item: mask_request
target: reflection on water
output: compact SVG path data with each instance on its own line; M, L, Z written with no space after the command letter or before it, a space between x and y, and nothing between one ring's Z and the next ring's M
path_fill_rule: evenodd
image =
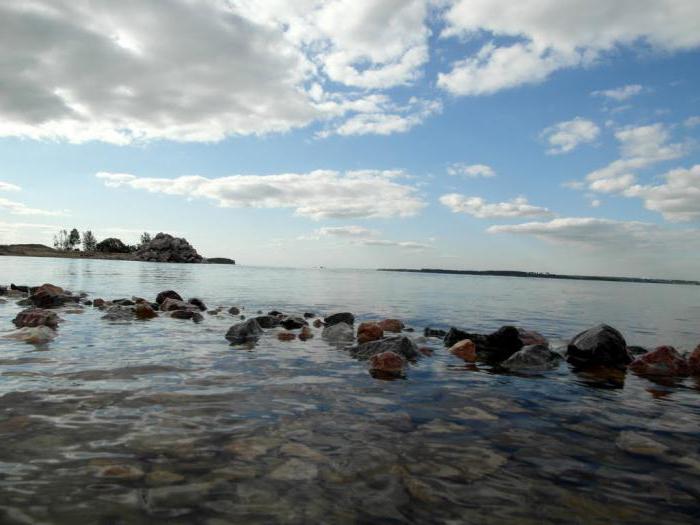
M101 321L99 312L89 309L81 315L64 314L58 338L41 348L0 339L0 523L398 523L541 523L688 523L697 519L700 494L700 412L698 379L652 382L624 372L604 370L573 371L564 363L556 370L530 375L503 375L485 364L466 365L445 351L435 338L420 344L435 351L409 367L405 379L390 382L371 377L365 365L318 337L281 343L270 331L253 347L230 347L222 336L234 320L229 314L206 315L202 324L166 318L120 325ZM488 331L508 321L539 330L558 342L603 319L619 328L633 344L671 343L687 351L699 342L700 289L692 287L400 274L354 271L275 270L234 267L158 265L123 262L0 258L1 281L34 284L46 281L106 298L147 296L171 286L212 306L245 306L244 314L274 308L288 312L350 310L365 319L382 315L400 317L415 327L456 325ZM12 302L0 305L0 330L8 329L19 307Z

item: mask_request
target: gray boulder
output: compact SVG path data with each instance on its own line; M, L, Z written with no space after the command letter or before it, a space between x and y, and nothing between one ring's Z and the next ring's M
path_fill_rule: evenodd
M225 336L225 338L233 344L242 344L251 341L255 341L263 334L263 330L256 320L257 319L251 319L231 326Z
M502 363L502 366L511 370L545 370L557 367L561 360L561 356L549 349L548 345L540 344L526 346L515 353Z
M626 341L620 332L609 325L602 324L582 332L573 338L567 348L568 352L567 359L570 364L581 367L591 365L598 365L617 366L629 364L632 360L627 348Z
M326 326L322 332L322 338L332 343L339 343L354 341L354 332L353 327L343 322L341 322L330 326Z
M413 340L406 336L395 336L362 344L351 348L350 351L353 356L360 359L368 359L372 356L386 352L392 352L402 356L407 359L416 359L419 355L418 349Z

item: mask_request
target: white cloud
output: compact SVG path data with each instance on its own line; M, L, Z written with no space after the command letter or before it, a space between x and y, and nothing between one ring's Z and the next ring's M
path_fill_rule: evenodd
M600 128L592 121L579 117L575 117L574 119L558 123L545 129L541 135L551 145L547 152L548 154L563 154L571 151L581 144L593 142L600 135Z
M14 215L27 215L50 216L58 216L65 215L65 212L59 211L52 211L34 208L32 208L22 203L13 201L0 197L0 209L5 210Z
M471 178L475 178L482 177L487 178L494 177L496 174L492 167L482 164L467 165L462 163L454 163L447 167L447 173L452 176L463 176Z
M326 170L317 170L312 172L300 174L294 173L271 175L236 175L218 178L209 178L198 176L184 176L173 178L140 178L133 175L102 172L95 175L111 188L126 187L157 193L214 200L220 207L293 208L296 214L314 219L336 218L340 219L403 217L416 215L425 205L414 187L397 182L404 174L397 170L389 171L369 170L341 172Z
M670 52L695 48L700 45L700 34L697 30L697 21L700 17L700 3L691 1L663 0L542 0L535 2L514 2L510 0L454 0L444 14L446 26L441 36L467 39L486 34L494 39L472 56L456 61L448 73L439 75L438 85L455 95L475 95L492 93L503 89L542 81L559 69L591 64L619 46L648 46L655 50Z
M639 94L643 91L643 87L638 84L632 84L617 88L593 91L590 95L602 97L614 100L618 102L621 102Z
M412 250L424 250L430 248L430 244L421 243L413 241L398 241L382 239L366 239L359 241L362 245L370 246L395 247Z
M315 232L319 235L324 236L352 237L375 235L377 232L364 227L353 225L348 226L332 227L322 227Z
M689 169L675 169L668 172L664 175L665 183L658 185L634 185L627 188L623 194L628 197L635 197L643 199L646 208L661 213L665 219L675 222L700 221L700 163Z
M21 191L20 187L14 184L1 181L0 182L0 191L10 192L14 192Z
M549 242L572 245L592 249L614 250L620 254L622 250L631 249L641 251L652 250L649 254L654 254L653 250L667 249L679 250L685 253L700 248L700 230L678 230L670 229L649 223L629 221L618 221L599 218L584 217L582 218L556 218L547 222L534 222L512 225L499 225L488 228L489 233L503 233L533 236Z
M507 202L493 203L489 203L480 197L470 197L459 194L453 193L444 195L440 197L440 202L454 213L465 213L482 219L493 218L509 218L524 217L551 216L552 212L546 208L530 205L525 197L517 197Z
M700 126L700 116L690 116L692 117L688 117L684 122L684 125L689 128L694 128L692 127Z
M621 158L600 169L594 171L585 176L591 190L605 193L620 192L633 185L636 179L635 172L661 162L675 159L681 157L687 153L687 145L682 143L670 143L671 138L669 130L662 124L657 124L635 127L627 127L619 130L614 134L620 145Z

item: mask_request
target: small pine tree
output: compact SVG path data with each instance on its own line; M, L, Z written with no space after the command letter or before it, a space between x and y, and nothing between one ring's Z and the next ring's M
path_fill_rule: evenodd
M94 252L96 249L97 242L95 237L92 232L90 230L83 232L82 241L83 251L88 252Z
M141 235L140 240L140 245L138 246L143 246L151 242L152 239L150 233L146 232L145 232Z
M77 229L73 228L70 232L67 242L67 250L74 250L80 243L80 235Z

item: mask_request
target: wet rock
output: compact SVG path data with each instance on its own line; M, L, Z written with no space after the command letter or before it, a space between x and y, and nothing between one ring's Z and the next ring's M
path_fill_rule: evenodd
M335 343L354 341L354 331L352 327L346 323L341 322L330 326L326 326L322 332L322 338L330 342Z
M523 347L535 345L539 345L549 347L549 343L547 339L543 335L538 332L521 328L518 328L518 335Z
M502 363L502 366L511 370L544 370L558 367L561 360L561 356L555 352L551 351L545 344L534 344L525 346Z
M18 301L16 303L17 306L24 307L34 306L34 304L29 298L25 298Z
M182 301L182 297L176 292L172 290L167 290L159 293L156 298L155 302L159 305L163 303L167 298L176 299L174 300Z
M236 324L230 327L225 336L225 338L233 344L242 344L251 341L257 340L263 333L263 331L256 319L249 319L249 320Z
M194 306L200 310L201 311L206 311L207 307L203 301L197 298L189 298L188 303Z
M585 331L575 336L569 344L567 360L572 364L579 367L591 365L597 365L616 366L629 364L632 360L627 350L626 342L621 333L609 325L602 324Z
M430 327L426 327L424 330L424 336L426 337L430 337L439 338L441 339L445 337L447 333L446 331L439 329L435 329Z
M150 304L144 302L136 304L134 311L136 318L143 320L150 319L158 317L158 313L152 308Z
M165 233L158 233L151 241L140 246L135 255L137 259L144 261L161 262L190 263L202 263L205 259L183 238L177 238Z
M174 310L169 316L175 319L190 320L193 318L194 312L191 310Z
M355 318L353 314L348 312L342 312L333 314L325 318L324 321L326 326L331 326L335 325L339 323L344 323L350 326L354 325Z
M29 294L29 287L25 285L16 285L13 282L10 286L11 290Z
M129 321L133 319L134 315L134 310L130 307L123 307L116 305L109 307L106 313L101 319L114 322Z
M268 311L267 315L275 317L280 317L284 315L283 313L276 310L273 310L269 312Z
M637 455L657 457L664 455L669 449L667 446L647 436L631 431L622 431L616 440L617 448L626 452Z
M106 304L106 302L104 299L100 298L96 298L93 302L93 307L98 308L104 308Z
M388 332L399 333L404 329L404 324L400 320L396 319L386 319L379 322L378 324L382 329L383 331Z
M483 338L486 336L481 336L478 334L474 334L466 332L454 327L451 327L444 337L444 345L447 347L451 347L458 342L465 339L469 339L473 341L479 337Z
M257 458L264 455L278 444L278 442L268 438L244 438L233 441L224 448L227 452L231 453L240 458L249 461L255 460Z
M82 304L86 306L91 306L93 305L93 301L89 300L84 300Z
M281 332L277 334L277 336L278 340L283 341L290 341L296 339L296 334L295 334L291 332Z
M280 466L273 470L270 474L271 479L283 481L309 481L315 479L318 475L318 468L315 464L295 458L292 458Z
M29 299L37 308L54 308L62 306L66 301L63 289L57 286L49 284L44 284L34 289L33 289Z
M112 303L121 306L132 306L136 304L135 302L130 299L123 298L121 299L116 299L112 300Z
M37 308L32 308L21 311L14 319L13 322L17 328L29 327L46 326L53 329L57 329L60 319L57 314L48 310Z
M384 330L378 323L370 322L364 322L359 325L357 333L357 340L359 344L365 343L378 340L382 338L384 334Z
M313 449L308 446L301 443L289 442L280 447L280 453L285 456L296 457L313 461L319 463L325 462L329 459L325 455L318 451Z
M373 355L369 358L370 371L376 373L396 375L402 375L405 364L405 359L400 355L392 351L386 351L381 353Z
M317 314L310 312L305 312L304 314L303 312L303 317L307 319L311 319L317 316L315 315Z
M174 472L158 469L160 470L155 470L147 474L146 479L147 484L152 486L165 485L169 485L177 483L184 481L185 477L180 474Z
M280 321L280 325L284 327L285 329L290 330L298 329L308 325L307 321L300 317L290 317L292 316L284 318Z
M262 315L255 318L260 327L264 329L269 329L277 327L280 325L280 320L278 317L266 315Z
M204 319L204 317L198 312L193 312L192 321L195 323L199 323L203 321Z
M97 470L96 476L102 478L125 480L136 480L140 479L144 476L144 472L139 468L131 465L121 464L105 465Z
M164 312L179 310L187 310L191 308L189 304L181 300L170 298L166 298L160 305L160 310Z
M628 353L632 356L637 356L646 354L648 351L647 349L639 346L629 346L627 347Z
M700 345L698 345L690 355L687 360L689 367L689 373L693 375L700 375Z
M315 321L314 319L313 326L316 328L320 328L324 326L323 320L317 319Z
M240 315L240 310L238 307L234 306L230 308L229 307L228 313L234 316Z
M657 376L684 376L689 375L689 368L688 363L672 346L661 346L650 352L638 357L629 365L629 369L640 375Z
M308 326L304 326L301 330L298 336L300 340L305 341L314 337L314 335L312 331Z
M216 487L216 483L211 482L204 482L200 483L195 483L157 487L148 489L145 494L144 501L147 507L150 512L156 512L160 509L167 510L177 509L180 510L186 507L195 506L208 500L210 494Z
M374 355L386 352L392 352L410 360L415 359L420 355L416 345L411 339L405 336L393 336L382 340L365 343L351 348L350 351L353 356L360 359L368 359Z
M24 327L8 333L3 334L1 338L11 339L32 344L45 344L54 339L57 335L55 330L47 326L37 326L33 327Z
M465 339L456 343L450 347L449 352L464 360L469 362L473 362L477 360L476 345L469 339Z

